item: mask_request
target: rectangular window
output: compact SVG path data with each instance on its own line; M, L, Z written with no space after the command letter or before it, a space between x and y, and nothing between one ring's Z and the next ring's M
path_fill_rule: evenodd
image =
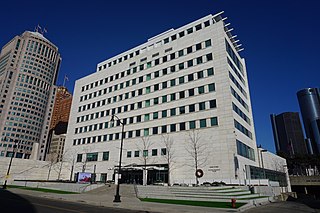
M140 137L141 135L141 131L140 130L136 130L136 137Z
M180 50L179 52L178 50L178 56L180 57L184 55L184 50Z
M192 53L192 46L191 46L187 48L187 54Z
M196 31L200 30L202 28L201 24L199 24L195 26Z
M132 154L132 152L131 151L127 151L127 158L131 158Z
M146 81L152 80L151 79L151 74L148 74L146 77Z
M196 127L195 121L190 121L189 124L189 129L195 129Z
M185 114L185 106L181 106L180 108L179 106L179 114Z
M77 162L82 162L82 154L77 154Z
M194 89L190 89L188 90L189 94L189 97L194 96Z
M176 79L172 79L171 81L170 79L170 85L171 87L176 85L175 80Z
M163 89L167 88L167 82L162 82L162 89Z
M148 155L148 150L143 150L143 157L147 157Z
M167 127L168 126L164 125L161 127L162 133L167 133Z
M185 32L183 31L179 33L179 36L180 38L185 36Z
M209 92L215 91L215 84L213 83L208 85L209 89Z
M159 77L160 72L158 71L157 70L154 74L155 78Z
M180 130L181 131L185 130L186 129L185 124L185 122L179 124Z
M105 151L107 152L103 152L103 159L101 160L105 161L108 161L109 159L109 151Z
M88 162L93 161L97 161L98 157L98 153L97 152L95 153L87 153L87 159L86 159Z
M199 44L196 44L196 51L199 50L201 50L202 46L201 48L201 43L197 43Z
M213 117L209 120L211 121L211 126L217 126L218 125L218 121L217 117Z
M185 98L185 91L180 91L179 93L179 97L180 99Z
M167 96L165 95L163 96L162 97L162 103L166 103L167 101Z
M210 54L207 54L206 57L207 61L209 61L213 60L213 56L211 52Z
M139 157L139 151L135 151L134 153L134 157Z
M152 156L157 156L157 149L152 149Z
M193 60L189 60L187 63L188 67L192 67L193 65Z
M179 66L179 70L185 69L184 68L184 63L180 63Z
M167 61L167 56L164 56L162 59L163 63Z
M171 54L170 55L171 60L175 59L175 53L173 53Z
M206 123L206 119L201 119L200 122L200 128L205 128L207 126Z
M155 105L157 105L159 102L159 98L154 98L153 103Z
M205 92L204 87L205 86L202 86L198 87L198 92L199 94L203 94Z
M202 56L201 56L196 59L197 63L198 64L199 64L203 63Z
M188 82L195 80L194 79L194 75L193 74L189 74L188 77Z
M153 115L153 119L158 119L158 112L154 112Z
M176 35L172 35L171 37L171 41L172 41L176 40L177 36Z
M170 132L175 132L176 130L176 124L171 124L170 127Z
M175 66L171 66L170 69L171 72L175 72L176 71Z
M209 68L208 70L207 68L207 75L209 76L214 75L214 72L213 68Z
M149 134L149 128L145 128L144 131L144 136L148 136Z
M176 108L172 108L171 110L170 108L170 114L171 116L175 116L176 114Z
M193 28L189 28L188 30L187 28L187 34L191 34L193 32Z
M199 110L202 111L200 110L205 110L205 102L200 102L199 105Z
M197 78L200 79L204 77L204 75L203 71L199 71L198 73L197 71Z
M162 113L162 118L168 117L167 116L167 110L163 110Z
M210 100L209 102L210 108L216 108L216 100Z
M211 45L211 39L207 40L205 42L205 47L210 47Z
M167 75L167 69L166 68L162 70L162 74L165 75Z
M179 78L179 84L183 84L184 82L184 76L180 77Z
M159 84L155 84L157 85L154 85L154 91L158 91L159 89Z
M191 104L190 106L189 104L189 113L192 112L196 111L195 110L195 104Z
M144 119L144 121L149 121L150 119L150 114L145 114Z
M158 127L153 127L152 130L152 134L154 135L158 134Z
M171 96L170 100L172 101L176 100L176 94L174 93L172 94L170 94L170 98Z
M150 107L150 100L146 100L145 103L145 107Z
M136 122L138 123L141 122L141 115L138 115L136 118Z

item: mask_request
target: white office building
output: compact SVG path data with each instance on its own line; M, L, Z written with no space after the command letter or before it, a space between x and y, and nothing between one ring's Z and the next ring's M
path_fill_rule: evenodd
M144 179L149 184L159 181L167 182L169 177L170 183L196 183L195 168L203 170L203 177L199 178L199 182L210 181L238 182L246 178L246 165L258 166L255 134L245 60L239 54L240 46L231 33L225 18L220 14L209 15L177 29L172 29L151 38L144 43L98 64L97 72L76 81L65 147L65 152L76 153L76 165L73 172L95 172L97 181L113 180L118 169L122 127L124 123L124 129L121 182L132 183L142 183ZM121 120L112 124L111 115L115 115Z

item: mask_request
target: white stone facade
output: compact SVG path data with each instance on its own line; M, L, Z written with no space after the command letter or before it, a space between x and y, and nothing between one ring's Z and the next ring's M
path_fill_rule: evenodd
M97 72L76 81L65 147L65 151L72 151L78 154L83 154L82 159L79 158L74 172L84 171L97 173L97 181L103 173L109 180L113 179L114 169L118 165L121 134L121 125L112 127L110 123L111 115L115 114L125 125L125 134L123 146L122 166L134 165L136 167L142 166L146 163L149 168L158 166L160 173L163 165L167 164L166 159L162 152L165 147L164 137L169 137L172 142L172 162L170 172L170 183L195 183L195 172L194 161L188 148L189 134L194 133L198 134L200 143L199 168L204 171L204 175L199 182L221 180L229 182L244 178L245 172L245 165L257 166L257 153L248 82L244 61L237 52L237 47L220 14L207 16L177 29L173 29L152 38L143 44L98 64ZM89 162L85 161L88 153L98 153L97 159L89 154ZM143 150L148 150L148 157L144 158L143 154ZM139 157L135 157L135 151L139 151ZM226 50L229 45L229 54Z

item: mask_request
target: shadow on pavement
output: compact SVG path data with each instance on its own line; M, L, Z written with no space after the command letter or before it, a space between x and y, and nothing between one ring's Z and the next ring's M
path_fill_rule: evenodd
M0 208L1 212L19 213L23 212L24 213L36 213L36 211L33 205L27 200L20 196L10 192L6 190L0 189Z
M291 201L301 203L306 205L311 208L316 209L320 209L320 200L316 200L313 196L303 195L304 196L300 195L299 194L298 198L289 197L287 200L287 201Z

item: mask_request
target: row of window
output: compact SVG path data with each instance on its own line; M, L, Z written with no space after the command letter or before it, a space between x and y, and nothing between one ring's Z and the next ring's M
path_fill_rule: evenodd
M236 120L234 120L234 126L241 132L251 139L252 139L252 133L246 128Z
M78 123L111 115L129 111L137 109L142 109L142 108L154 106L160 104L166 103L170 101L174 101L176 100L203 94L206 93L214 92L215 90L215 83L212 83L204 86L200 86L197 88L193 88L174 93L168 95L164 95L160 97L155 98L142 101L128 105L121 106L114 108L106 110L77 117L76 123L77 122ZM102 106L106 103L102 101L103 102Z
M247 98L247 93L246 92L239 83L236 79L231 73L230 71L229 73L229 77L232 81L237 87L243 95Z
M236 98L243 107L249 112L249 107L246 103L234 89L230 86L231 91L232 95Z
M126 93L117 95L112 97L83 105L78 107L78 112L80 112L88 110L108 104L114 103L127 99L147 94L165 89L169 87L172 87L180 85L186 83L201 79L205 77L205 72L204 71L200 71L196 73L191 73L191 74L174 79L150 86L131 91ZM214 74L213 68L210 68L206 70L207 77L208 77ZM209 88L215 89L214 84L210 84ZM189 94L189 96L193 96L195 94ZM194 89L190 89L190 91L192 90Z
M250 120L246 115L247 114L243 113L241 109L233 103L232 102L233 108L233 110L245 121L250 125L251 125L251 121Z
M208 20L203 23L200 23L193 27L191 27L178 33L159 41L146 47L144 47L140 50L137 50L127 55L122 56L119 58L109 62L108 63L98 67L98 70L101 71L102 69L106 69L107 67L111 67L111 66L126 60L135 56L138 56L141 52L141 54L148 50L150 50L156 47L158 47L164 44L166 44L170 42L170 41L174 41L185 36L202 29L203 28L210 26L210 20Z
M253 149L245 144L238 140L236 140L237 146L237 154L244 157L249 159L255 161L255 156L254 149Z
M156 72L145 75L122 82L118 84L116 84L107 88L102 89L86 95L80 96L80 102L103 95L131 86L160 77L164 76L170 73L171 73L191 67L200 64L205 63L212 60L212 53L210 53L203 56L198 57L194 59L188 60L190 61L180 63L157 71ZM203 60L204 56L206 60ZM201 76L201 73L197 74ZM213 75L213 71L212 69L212 73ZM202 72L204 71L200 71L198 72ZM190 78L192 74L190 74ZM202 75L203 77L203 72Z
M166 125L159 126L148 128L128 131L123 134L119 133L108 134L90 137L84 138L74 139L73 141L73 145L88 144L98 142L102 142L109 141L118 140L122 137L125 138L129 138L145 136L161 134L180 131L189 130L200 128L204 128L212 126L217 126L218 124L218 118L216 117L212 117L208 119L193 120L188 122L184 122Z
M210 39L203 42L201 42L195 45L190 46L186 48L170 54L168 54L162 57L160 62L160 58L148 62L143 64L138 65L140 66L131 67L137 64L136 63L136 62L129 64L130 69L117 73L113 75L92 83L82 86L81 92L85 91L101 85L124 77L135 73L138 71L142 71L142 70L150 68L175 59L195 52L208 47L211 47L211 39ZM143 62L147 60L147 58L144 58L139 61Z
M229 65L234 72L243 84L245 86L246 86L245 81L241 74L240 74L238 70L233 64L230 60L228 56L227 58L227 61Z
M227 52L230 57L233 61L238 69L242 74L243 75L244 75L243 66L242 64L233 50L231 46L227 40L225 38L226 48Z
M135 151L127 151L127 158L136 157L140 157L140 153L142 156L143 157L148 157L149 155L149 150L137 150ZM167 155L167 149L165 148L161 148L160 151L160 155L163 156ZM158 149L152 149L151 152L151 156L156 157L154 156L158 156Z
M216 108L217 104L216 103L216 99L205 102L201 102L196 104L191 104L186 106L182 106L175 108L171 108L173 109L159 111L151 113L147 113L142 115L133 116L128 118L124 118L122 119L122 123L126 125L129 124L144 122L151 120L154 120L162 118L166 118L172 116L180 115L197 111L203 111L203 110ZM102 123L96 124L75 128L75 134L77 134L89 132L108 128L112 128L114 126L112 123L104 122ZM117 126L121 125L119 121L116 125Z

